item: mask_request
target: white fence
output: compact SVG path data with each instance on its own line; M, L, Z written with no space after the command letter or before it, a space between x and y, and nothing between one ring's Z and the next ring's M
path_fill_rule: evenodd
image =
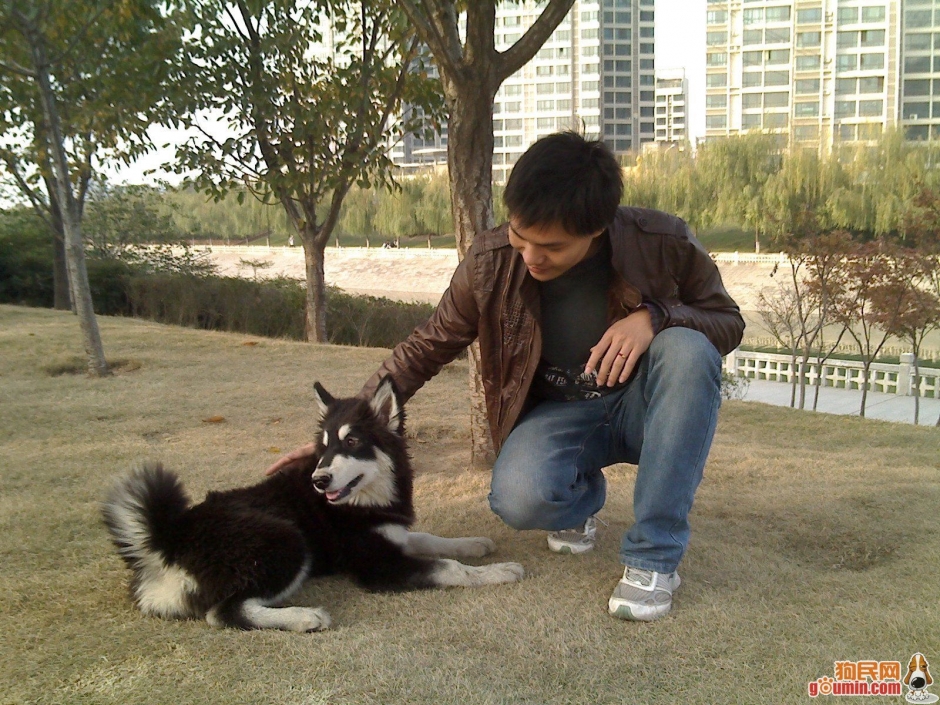
M917 386L914 380L914 356L910 353L903 353L899 364L871 363L868 389L872 391L905 396L919 396L923 398L940 398L940 369L919 367L920 379ZM798 381L802 365L799 357L794 364L789 355L734 350L726 357L724 363L726 371L733 375L749 379L785 382ZM853 390L861 390L863 385L863 362L850 360L827 360L819 367L817 358L810 357L802 372L808 386L814 386L818 377L821 386Z
M453 259L455 266L457 262L457 250L452 248L434 248L410 247L406 248L364 247L326 247L327 257L332 253L340 253L377 259L394 259L402 257L415 257L441 259ZM220 245L200 245L193 246L194 251L206 251L222 253L253 255L259 255L285 253L303 253L302 247L251 245L246 246Z

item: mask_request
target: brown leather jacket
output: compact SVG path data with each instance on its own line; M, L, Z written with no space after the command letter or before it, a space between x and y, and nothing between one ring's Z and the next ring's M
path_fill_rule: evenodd
M362 390L371 393L384 375L391 375L406 400L477 338L480 342L483 383L490 429L497 452L522 413L541 353L539 295L536 282L528 273L520 255L509 245L506 224L477 236L465 258L458 264L449 286L431 318L400 343ZM681 218L650 209L622 207L608 230L612 248L612 265L619 276L611 288L608 314L611 324L644 303L652 303L661 315L660 329L675 326L692 328L705 334L723 356L739 345L745 325L738 307L723 286L718 268Z

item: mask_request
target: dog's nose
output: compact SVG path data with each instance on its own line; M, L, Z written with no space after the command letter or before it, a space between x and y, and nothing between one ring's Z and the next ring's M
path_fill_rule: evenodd
M322 474L320 475L315 475L312 479L313 484L315 488L321 491L325 491L329 486L332 480L332 476L328 474Z
M924 688L926 685L926 679L921 676L915 676L910 679L910 688L917 690Z

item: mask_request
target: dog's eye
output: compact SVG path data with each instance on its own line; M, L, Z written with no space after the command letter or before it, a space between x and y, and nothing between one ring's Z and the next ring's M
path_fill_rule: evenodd
M349 448L353 448L357 446L359 442L358 438L351 436L347 436L343 442L345 447Z

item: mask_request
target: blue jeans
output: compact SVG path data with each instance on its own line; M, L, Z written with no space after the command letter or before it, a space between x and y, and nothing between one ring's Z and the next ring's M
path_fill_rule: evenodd
M638 465L634 494L634 524L624 535L619 556L626 566L666 573L675 571L688 545L690 531L688 517L714 434L720 402L721 357L704 335L691 329L674 327L660 331L639 363L636 375L624 388L601 398L581 401L539 403L517 424L506 440L494 466L489 500L492 510L512 528L554 530L579 528L605 505L606 481L601 468L623 462Z

